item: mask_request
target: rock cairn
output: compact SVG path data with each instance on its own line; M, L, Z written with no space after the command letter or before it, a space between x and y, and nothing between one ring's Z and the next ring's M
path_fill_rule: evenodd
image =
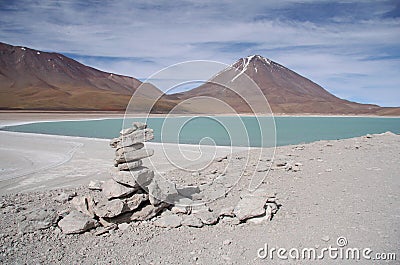
M109 174L110 178L103 182L91 181L88 188L93 191L91 195L72 197L71 202L75 209L66 214L57 224L65 234L81 233L99 226L103 227L96 230L95 234L100 235L117 228L123 230L127 228L130 222L136 222L152 220L155 226L172 228L182 226L195 227L199 228L205 225L213 225L221 221L227 222L234 225L245 222L254 223L263 223L270 220L280 207L276 201L275 194L269 194L264 190L260 189L251 193L246 192L241 194L239 200L236 204L227 207L230 203L221 203L226 208L211 208L197 200L197 204L193 204L195 197L207 197L207 193L202 193L201 189L177 189L175 184L158 175L148 168L143 166L142 159L152 156L154 151L145 147L144 142L153 139L153 130L143 123L135 122L132 127L121 131L119 137L111 140L110 146L115 149L114 167ZM217 185L216 190L211 190L211 194L216 192L219 196L223 187ZM69 195L58 198L62 200L69 200Z
M154 172L148 168L142 165L142 159L152 156L155 150L145 148L144 142L154 138L153 131L145 123L135 122L132 127L121 131L119 137L111 140L110 146L115 149L114 169L110 170L110 178L106 181L102 183L93 181L89 184L89 189L102 191L96 200L89 196L76 197L71 200L77 211L73 211L58 223L64 233L79 233L92 228L99 224L108 230L114 228L119 224L135 221L142 221L151 219L159 213L169 205L168 203L161 201L149 195L149 187L154 189L155 183Z

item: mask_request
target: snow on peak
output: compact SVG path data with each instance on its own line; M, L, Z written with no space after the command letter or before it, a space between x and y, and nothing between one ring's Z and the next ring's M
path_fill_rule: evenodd
M25 51L27 49L25 47L21 47L21 50Z
M245 58L240 59L242 60L242 68L241 72L234 77L233 78L231 81L232 82L235 80L242 74L246 71L248 66L249 66L249 64L254 57L256 55L251 55L253 56L249 56Z
M36 52L37 55L41 55L40 54L39 50L38 52Z

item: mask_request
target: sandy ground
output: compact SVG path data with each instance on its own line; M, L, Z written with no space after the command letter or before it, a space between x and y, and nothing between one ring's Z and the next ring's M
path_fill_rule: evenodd
M274 163L281 162L299 163L301 170L296 172L277 169L261 173L267 176L260 187L277 194L279 202L282 206L270 222L259 225L246 223L233 225L223 220L216 225L199 228L182 227L170 229L156 227L150 222L132 224L125 231L117 230L99 237L90 232L80 235L63 235L53 228L27 234L17 233L18 218L24 211L38 206L53 207L62 210L71 206L54 201L60 192L76 191L80 195L87 188L79 186L93 179L101 179L112 164L113 150L108 147L108 141L82 138L34 135L0 132L0 155L0 192L1 196L0 219L0 264L34 264L38 263L55 264L269 264L273 263L292 264L310 264L310 260L279 259L275 250L272 262L271 256L261 259L257 254L265 254L261 248L277 248L294 249L314 248L319 254L325 248L331 247L345 250L349 248L371 249L370 257L374 258L376 253L396 253L397 261L360 260L361 264L398 264L400 244L400 135L386 134L333 141L321 141L303 145L277 147ZM226 197L224 202L234 201L247 186L252 174L245 174ZM178 182L186 176L174 170L161 157L154 160L161 162L159 169ZM233 167L226 176L233 176L242 166L241 153L235 152L227 163L232 163ZM354 259L331 259L326 251L324 258L315 263L320 264L357 263ZM267 165L266 158L253 156L247 164L250 173L261 164ZM336 240L343 236L347 242L346 246L339 248ZM207 170L227 165L216 162L208 166ZM221 156L231 150L222 149L216 156ZM145 162L146 166L152 167L150 161ZM193 146L189 151L197 151ZM163 150L155 150L156 155ZM287 252L282 255L289 257Z

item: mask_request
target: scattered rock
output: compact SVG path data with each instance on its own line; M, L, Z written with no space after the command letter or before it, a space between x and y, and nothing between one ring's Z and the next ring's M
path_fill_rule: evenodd
M152 182L148 185L149 199L151 204L156 206L162 202L167 202L169 203L178 201L181 196L179 194L176 188L175 184L159 176L156 178L154 178Z
M234 210L235 216L241 221L251 218L263 215L265 214L265 209L264 207L267 199L266 192L265 194L263 190L259 190L255 193L250 193L243 195Z
M130 224L126 223L120 223L122 224L118 224L118 229L122 231L124 231L129 228Z
M212 225L217 223L219 218L219 214L218 216L216 213L205 210L202 210L194 214L195 216L201 220L203 224L208 225Z
M65 217L60 221L59 220L58 225L65 234L72 234L81 233L89 230L95 227L97 222L86 215L78 211L73 211Z
M222 216L234 217L235 216L234 211L234 207L228 207L221 209L221 210L219 215Z
M99 236L109 232L110 231L115 230L118 226L115 224L109 224L111 225L100 228L97 232L96 230L95 234L97 236Z
M229 156L226 156L219 158L215 161L220 162L221 162L229 158L227 157Z
M104 181L95 180L91 180L88 185L88 188L91 190L100 190L100 191L102 190L102 186L104 182Z
M82 197L84 196L80 197L77 197L73 198L71 202L75 209L93 218L94 218L94 211L93 206L94 208L94 203L93 198L92 198L89 196Z
M18 230L23 233L29 232L33 232L39 230L46 229L56 224L56 223L58 219L58 215L56 211L52 209L35 208L25 213L24 213L18 222Z
M252 218L246 220L246 223L250 223L252 224L259 225L267 223L270 219L270 217L265 214L264 215Z
M193 215L187 215L189 216L184 216L181 224L185 226L200 228L203 227L204 224L203 223L199 218Z
M190 214L191 212L191 207L187 206L174 206L171 208L171 212L175 214Z
M236 207L227 207L217 211L213 211L204 205L193 206L194 201L204 199L210 200L225 196L228 189L234 185L224 173L219 174L219 169L214 169L203 178L213 180L212 183L196 186L186 186L178 190L175 184L159 175L154 175L153 171L143 166L141 159L153 155L154 150L146 149L142 142L153 138L153 130L142 123L138 123L132 128L125 129L120 132L120 137L112 140L110 144L115 149L115 167L110 173L110 179L104 182L94 181L89 182L89 189L103 191L90 196L82 196L74 198L71 203L77 209L69 213L66 211L58 225L65 234L82 233L94 227L99 223L103 228L97 230L94 235L103 235L117 228L122 231L128 228L131 222L141 222L141 224L152 223L156 226L168 228L175 228L181 225L200 228L206 225L214 225L221 220L224 224L237 225L242 222L252 220L253 223L270 221L278 209L275 196L268 196L264 189L242 195ZM287 162L280 162L275 164L280 168L289 168L294 171L301 163L292 164ZM65 202L71 198L66 195L59 196L59 201ZM169 209L153 222L147 222L168 208ZM195 177L201 176L201 172L195 172L191 175ZM230 240L223 242L224 246L231 244ZM221 162L229 157L226 156L217 160ZM287 159L287 155L281 159ZM236 157L237 160L244 157Z
M157 206L151 205L151 204L144 207L138 211L135 212L131 215L130 220L133 221L141 221L148 220L154 217L160 212L168 206L169 205L165 203L161 203Z
M159 227L171 228L175 228L180 226L182 222L182 218L179 216L175 214L170 214L168 215L162 216L154 222L155 225Z
M64 203L71 199L72 198L69 194L62 192L64 193L62 193L55 198L56 203L57 202Z
M229 245L233 242L229 239L227 239L223 241L223 245Z

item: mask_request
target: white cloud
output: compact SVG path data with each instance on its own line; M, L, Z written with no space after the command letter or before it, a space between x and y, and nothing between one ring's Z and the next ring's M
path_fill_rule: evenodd
M0 34L2 41L13 44L29 46L37 49L54 51L92 57L82 57L81 62L104 70L142 78L146 77L168 65L189 60L214 60L229 64L241 57L254 53L260 53L294 70L320 84L335 94L349 99L360 98L366 102L377 103L384 105L400 105L400 96L396 89L400 83L400 78L396 69L400 69L400 62L392 57L400 54L400 18L381 18L384 14L393 8L390 1L357 1L357 12L351 12L353 7L351 1L336 3L342 5L337 13L325 18L324 4L334 4L330 1L279 1L279 5L276 1L173 1L162 3L155 1L117 1L109 2L51 1L38 2L22 1L3 7L0 3ZM303 9L316 9L308 19L296 16ZM251 47L233 46L238 43L253 43ZM103 57L119 57L122 59L106 61ZM130 58L142 58L152 61L147 63ZM338 12L347 8L348 12ZM372 57L378 57L371 60L365 60ZM95 58L102 55L102 59Z

